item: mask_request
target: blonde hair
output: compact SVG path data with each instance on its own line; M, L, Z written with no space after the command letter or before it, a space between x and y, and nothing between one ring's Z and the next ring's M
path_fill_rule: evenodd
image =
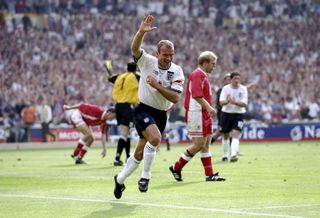
M171 41L167 40L160 40L157 45L157 51L159 52L161 47L166 46L164 47L169 48L173 50L174 50L174 45Z
M201 53L198 58L198 64L201 65L205 62L208 61L212 60L215 61L219 58L211 51L205 51Z

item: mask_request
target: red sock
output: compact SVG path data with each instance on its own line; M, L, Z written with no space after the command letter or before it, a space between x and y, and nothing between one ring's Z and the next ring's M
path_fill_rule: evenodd
M183 170L182 169L188 162L189 161L191 160L191 157L188 157L184 154L183 153L177 162L176 162L174 166L174 170L179 171Z
M79 155L81 148L84 146L81 144L79 142L77 146L74 150L73 155L74 157L78 156L78 153Z
M208 176L212 176L213 174L213 170L212 165L211 156L207 157L201 157L201 160L205 171L205 175Z
M87 152L88 147L87 146L83 146L81 150L80 149L80 154L79 155L81 160Z

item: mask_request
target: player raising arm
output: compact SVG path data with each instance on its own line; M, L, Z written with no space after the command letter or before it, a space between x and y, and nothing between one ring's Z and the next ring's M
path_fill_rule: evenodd
M165 128L167 120L167 111L172 104L178 102L183 89L184 75L181 67L172 62L174 54L174 44L168 40L160 40L158 43L156 56L153 56L141 49L141 44L146 33L156 30L157 28L153 26L154 16L148 15L142 22L138 30L133 39L131 46L131 50L137 64L141 72L138 94L140 102L134 111L134 121L135 127L140 137L136 146L134 154L129 158L125 167L114 177L115 183L114 195L117 199L121 198L122 193L125 189L124 181L136 170L143 159L143 166L142 173L138 183L138 187L141 192L147 192L149 181L151 177L151 166L155 157L157 148L160 144L161 140L161 135Z

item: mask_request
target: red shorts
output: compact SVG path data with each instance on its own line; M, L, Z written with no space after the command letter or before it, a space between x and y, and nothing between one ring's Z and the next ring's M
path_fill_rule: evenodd
M188 132L191 137L204 137L212 134L212 119L207 111L186 111L186 116L187 128Z

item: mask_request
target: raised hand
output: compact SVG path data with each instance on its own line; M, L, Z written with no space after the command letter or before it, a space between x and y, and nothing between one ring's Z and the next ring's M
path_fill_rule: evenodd
M140 26L139 31L143 32L144 33L152 31L157 29L158 28L151 25L153 25L154 17L151 15L147 15L142 22Z

